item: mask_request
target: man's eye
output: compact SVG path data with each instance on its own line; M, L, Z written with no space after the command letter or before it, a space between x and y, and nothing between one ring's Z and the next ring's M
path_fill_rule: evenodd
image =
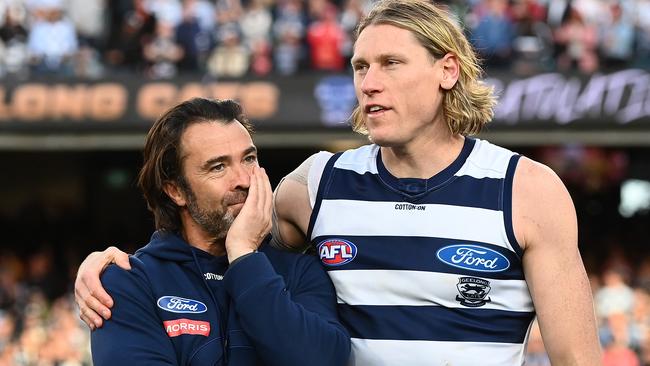
M213 171L217 171L218 172L224 170L225 166L223 164L219 164L214 166L210 169Z
M253 163L257 161L257 156L253 155L252 155L245 157L245 159L244 160L249 163Z
M368 66L364 64L355 64L353 67L354 71L360 72L358 71L364 71L366 70Z

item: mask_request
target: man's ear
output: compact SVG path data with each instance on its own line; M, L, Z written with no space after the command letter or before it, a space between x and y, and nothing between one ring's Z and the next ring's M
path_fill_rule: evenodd
M178 183L171 181L166 181L163 186L163 190L168 196L177 206L181 207L186 206L186 198L183 190L179 187Z
M452 89L456 83L459 77L460 73L460 67L459 62L457 56L452 53L447 53L443 58L438 61L441 62L443 76L440 85L443 89L448 90Z

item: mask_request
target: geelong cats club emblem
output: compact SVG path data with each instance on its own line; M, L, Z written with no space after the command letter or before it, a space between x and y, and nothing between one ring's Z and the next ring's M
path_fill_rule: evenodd
M489 281L474 277L460 277L457 285L456 286L460 294L456 296L456 300L460 302L460 304L469 307L480 307L491 301L487 296L491 289Z

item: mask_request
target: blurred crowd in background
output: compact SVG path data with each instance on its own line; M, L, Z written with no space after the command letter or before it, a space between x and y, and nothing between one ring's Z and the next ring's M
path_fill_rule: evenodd
M373 6L373 0L44 0L2 0L0 4L0 77L21 79L43 75L86 78L102 78L117 72L134 72L155 79L171 78L181 73L199 74L208 77L227 77L287 75L308 71L342 71L347 68L352 51L354 29L359 19ZM623 67L647 67L650 63L650 0L446 0L439 3L454 14L483 59L488 70L508 68L519 74L573 70L584 73Z

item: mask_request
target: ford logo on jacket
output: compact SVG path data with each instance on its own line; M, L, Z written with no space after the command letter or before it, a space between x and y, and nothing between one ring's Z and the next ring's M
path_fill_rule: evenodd
M191 299L186 299L181 297L173 296L164 296L159 298L157 302L157 306L163 310L175 313L201 313L206 312L207 308L205 304L199 301Z

